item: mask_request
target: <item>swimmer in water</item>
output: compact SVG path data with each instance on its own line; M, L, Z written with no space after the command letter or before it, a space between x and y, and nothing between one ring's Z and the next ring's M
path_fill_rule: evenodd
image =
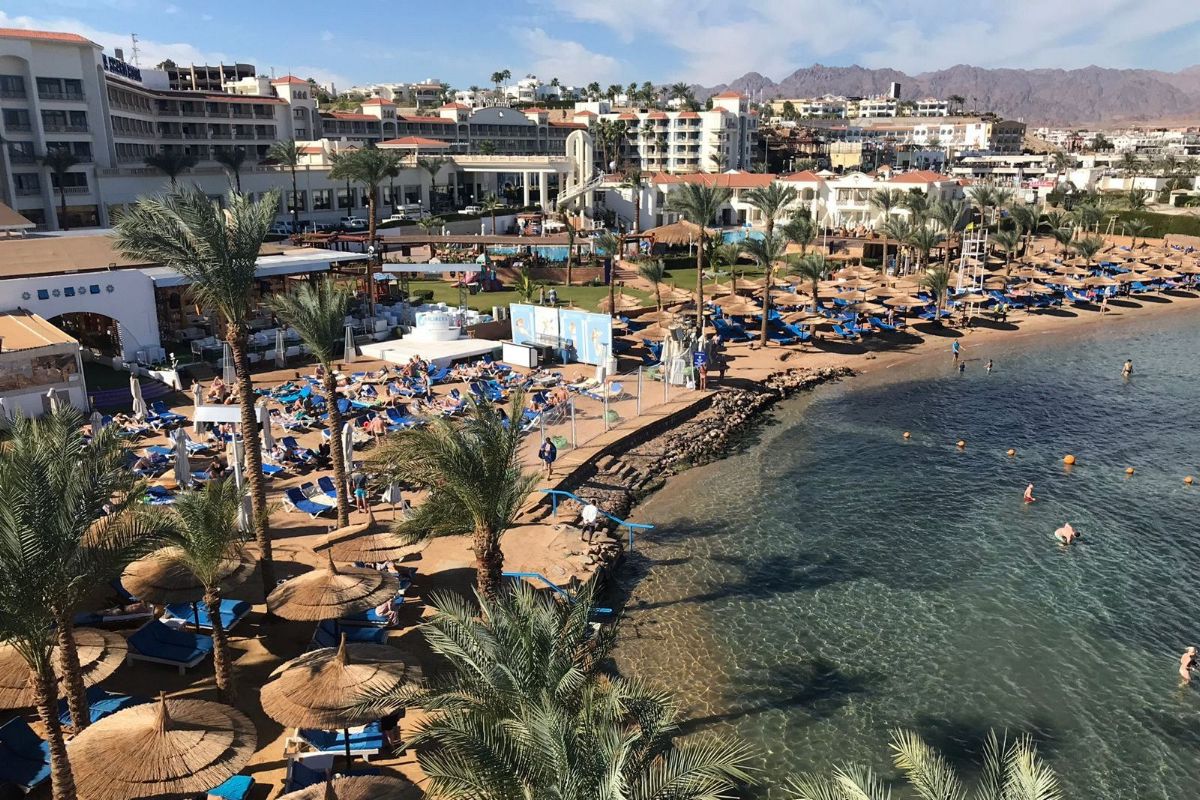
M1122 369L1121 374L1123 378L1128 378L1132 376L1133 372L1133 365L1132 360L1128 359L1124 363Z
M986 364L986 372L989 374L993 371L993 360L989 359Z
M1181 678L1184 683L1190 683L1191 672L1195 665L1197 650L1195 646L1189 646L1181 656L1180 659L1179 673Z
M1024 503L1032 503L1036 499L1033 494L1034 486L1032 483L1029 483L1026 488L1023 497Z
M1078 538L1079 534L1075 530L1068 522L1054 532L1054 536L1059 539L1063 545L1070 545L1074 539Z

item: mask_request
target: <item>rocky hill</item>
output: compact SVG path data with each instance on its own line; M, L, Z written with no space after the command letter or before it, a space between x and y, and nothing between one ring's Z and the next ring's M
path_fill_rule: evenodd
M754 71L728 83L712 87L693 87L699 99L731 88L759 99L792 98L826 95L868 95L886 92L891 82L901 82L903 99L957 95L966 98L966 109L991 110L1004 117L1022 119L1030 124L1111 124L1163 121L1200 123L1200 64L1175 73L1133 69L1110 69L1093 66L1077 69L988 69L964 65L913 75L890 69L869 69L857 66L833 67L818 65L799 69L777 82Z

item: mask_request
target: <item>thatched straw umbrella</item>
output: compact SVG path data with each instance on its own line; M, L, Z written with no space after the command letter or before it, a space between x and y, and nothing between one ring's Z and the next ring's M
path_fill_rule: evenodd
M686 220L679 221L647 230L642 233L642 237L653 237L654 242L673 246L693 244L700 240L702 230L701 226ZM703 229L707 237L719 236L719 231L712 229Z
M368 723L378 718L378 713L363 708L363 702L371 697L419 679L419 671L401 662L397 649L384 645L347 645L343 636L338 648L324 648L306 653L281 665L272 674L272 680L262 687L260 698L264 713L283 726L329 730L343 729L347 770L351 768L352 757L348 728Z
M204 597L205 588L191 571L173 556L179 551L173 546L157 550L127 566L120 579L123 587L131 594L143 602L158 605L167 605L175 603L191 603L195 615L194 622L199 628L199 614L197 603ZM230 588L244 582L253 572L253 563L248 557L226 558L222 565L220 585L224 588Z
M389 528L376 522L372 514L366 522L358 523L333 530L312 547L316 553L328 551L333 560L339 562L361 562L371 564L398 560L423 549L426 542L414 544L405 542Z
M408 797L421 797L419 790L409 781L400 777L366 775L333 777L329 775L325 782L315 784L300 790L282 795L276 800L403 800Z
M249 761L256 748L255 726L245 714L229 706L209 701L160 697L159 702L130 707L89 726L71 741L69 755L80 800L131 800L155 797L177 797L201 795L235 775Z
M289 579L276 587L266 598L268 611L289 620L318 622L373 608L394 598L398 589L398 578L392 574L371 568L337 567L330 556L327 568L316 569Z
M626 311L643 307L646 303L630 296L627 296L622 293L616 297L614 304L617 311ZM601 299L598 307L600 311L613 313L613 311L609 306L609 298L606 297Z
M113 674L124 661L127 650L127 641L119 633L93 628L80 627L73 630L84 686L92 686ZM0 647L0 708L10 709L30 707L35 703L35 689L28 664L12 645L3 643ZM61 684L63 677L59 672L61 660L56 645L51 661L57 677ZM60 691L66 690L60 686Z

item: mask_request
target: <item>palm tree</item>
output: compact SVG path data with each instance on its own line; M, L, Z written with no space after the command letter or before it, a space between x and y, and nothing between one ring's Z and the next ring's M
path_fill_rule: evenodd
M223 702L234 703L237 695L232 659L220 612L220 583L228 573L229 561L242 559L247 536L240 528L238 519L243 495L233 478L208 482L203 489L179 493L173 504L156 509L155 522L161 539L166 546L151 557L161 558L189 571L204 589L203 600L211 620L214 651L214 666L217 688Z
M474 399L466 419L459 422L438 418L425 427L403 431L385 439L372 458L371 471L393 482L404 482L429 488L429 496L410 516L395 527L398 534L413 542L437 536L471 534L480 594L489 599L497 597L502 579L503 556L499 539L510 527L538 477L523 472L520 452L522 433L519 423L524 413L524 394L518 390L511 396L508 420L503 419L490 403Z
M623 246L623 238L609 231L603 231L592 238L593 248L597 251L603 250L607 255L610 265L608 282L609 290L608 294L609 300L609 314L616 315L615 302L615 270L616 260L620 257Z
M268 151L267 158L277 163L285 166L289 169L291 178L293 203L291 202L293 227L293 233L299 230L299 220L298 215L299 211L297 179L296 174L302 154L302 149L295 139L279 141L272 145Z
M1102 216L1101 210L1095 205L1091 203L1082 203L1076 205L1071 212L1071 214L1077 226L1085 232L1091 229L1098 224Z
M883 215L883 223L880 227L884 231L882 272L886 273L888 264L888 234L886 230L888 222L890 222L893 208L899 205L899 193L893 190L878 189L871 192L868 198L869 206Z
M776 221L797 198L797 191L794 186L773 182L766 186L752 189L744 197L745 201L758 210L763 216L766 234L771 235L774 231Z
M988 226L988 209L996 205L996 190L992 185L984 183L972 185L966 192L972 204L980 209L980 220L982 225Z
M1018 248L1021 240L1020 233L1015 230L1001 230L992 235L992 242L1000 248L1005 257L1005 273L1007 277L1011 265L1012 256Z
M1128 209L1134 211L1144 210L1147 205L1147 201L1150 193L1143 189L1134 188L1129 190L1126 195L1126 204Z
M1088 236L1072 243L1072 247L1078 255L1084 257L1088 267L1090 267L1093 257L1104 247L1104 239L1094 236Z
M180 151L163 149L146 157L144 163L149 167L157 169L168 176L172 191L176 186L178 176L187 170L195 167L199 160L194 156Z
M71 168L81 162L69 149L58 147L49 150L39 159L40 163L50 171L53 181L59 192L60 202L59 225L64 230L69 230L69 221L67 215L66 188L66 176Z
M528 267L522 266L514 283L514 289L524 302L530 303L536 294L540 285L533 277Z
M807 255L807 247L811 245L817 235L817 226L808 216L798 215L789 220L783 227L783 232L787 239L801 246L801 256Z
M344 340L345 320L351 301L350 291L328 277L314 283L301 284L294 292L274 295L269 304L281 321L296 331L310 353L322 367L325 392L328 398L337 398L337 377L333 367L335 353ZM345 468L345 455L340 434L343 424L342 414L337 403L330 401L329 405L330 457L333 463L337 504L338 527L349 525L349 506Z
M703 331L703 315L704 311L703 290L704 258L707 240L707 227L717 216L720 210L732 197L732 193L729 189L690 183L684 183L669 195L667 205L669 209L678 213L687 220L699 226L699 241L697 249L696 318L698 333Z
M1010 214L1015 224L1018 235L1023 241L1022 250L1027 251L1033 235L1047 224L1048 220L1047 215L1042 212L1039 207L1026 204L1016 204L1010 210Z
M436 182L438 174L441 170L449 161L449 159L433 157L420 157L416 159L417 165L429 175L430 181L430 189L429 194L430 208L432 211L433 205L433 198L436 186Z
M965 97L956 94L952 94L947 97L950 113L953 114L957 112L960 113L966 101Z
M1051 162L1056 172L1060 174L1065 174L1074 168L1076 163L1076 158L1071 154L1060 150L1054 152L1051 156Z
M737 281L739 277L738 267L743 252L741 244L737 242L722 243L716 244L710 244L710 250L707 257L710 265L717 267L728 267L731 277L731 290L735 295L737 291Z
M1136 248L1137 241L1138 237L1145 239L1153 232L1153 226L1145 220L1133 219L1125 223L1125 230L1131 237L1131 250Z
M908 237L907 243L913 247L918 256L918 267L922 269L928 266L930 253L942 240L942 235L927 224L923 223L913 228Z
M930 208L928 195L920 190L913 190L900 194L899 206L909 211L910 222L915 226L923 225Z
M762 313L760 336L760 345L766 346L769 326L768 317L771 307L771 293L776 263L784 259L788 242L784 236L777 235L773 230L764 234L761 239L747 238L742 243L742 250L749 256L763 269L765 282L763 290Z
M38 568L53 593L45 601L53 621L59 656L59 668L74 726L80 730L89 724L88 705L74 635L74 615L96 587L119 575L126 562L140 554L145 531L127 511L140 500L140 485L126 467L126 446L117 428L101 430L89 440L82 432L86 420L73 408L63 408L36 421L20 418L12 426L12 441L0 457L0 479L15 480L14 471L23 470L22 480L38 480L38 491L29 491L18 504L8 505L0 530L4 560L26 547L44 554L44 563ZM24 536L29 540L23 545L7 539L12 536ZM12 577L7 560L0 573Z
M819 306L819 290L821 282L827 280L833 270L832 265L826 258L824 254L818 252L807 255L790 265L789 270L792 274L808 280L810 285L810 292L813 298L812 311L815 315Z
M903 248L908 247L908 241L915 227L913 222L909 218L898 216L887 219L883 226L883 232L885 236L898 242L897 261L898 266L904 252Z
M566 265L566 286L572 285L573 279L573 271L575 256L575 246L577 234L577 229L575 225L572 221L569 214L563 214L561 220L568 239L568 249Z
M360 149L349 151L336 157L329 174L331 180L346 180L361 184L367 193L368 222L367 241L373 246L376 240L377 220L377 202L380 188L394 171L398 163L399 157L395 152L381 150L375 147L365 147ZM370 315L374 317L375 307L375 286L373 265L367 264L368 307Z
M495 193L488 193L484 198L481 205L483 211L490 214L492 226L491 231L492 235L497 235L496 213L498 209L503 208L503 204L499 199Z
M225 321L225 336L233 354L247 471L253 506L255 539L259 549L264 595L276 586L274 573L260 438L252 433L257 430L255 395L251 379L247 345L248 325L256 295L256 268L259 251L278 208L278 194L271 190L256 203L233 191L227 195L224 209L218 209L201 189L194 187L142 199L118 220L114 234L117 249L127 255L171 266L190 282L192 294L200 304L216 310Z
M930 220L940 226L944 236L945 245L943 249L943 266L949 269L950 257L949 239L959 233L968 216L969 207L964 199L953 199L955 200L939 201L934 203L929 212Z
M240 173L247 156L246 150L240 146L236 148L217 150L212 159L220 164L233 175L235 180L234 187L237 192L241 193L240 178ZM293 203L294 207L299 204Z
M639 276L651 283L654 290L656 310L662 312L662 305L660 287L665 278L666 272L664 263L662 259L639 261L638 268Z
M989 732L984 748L981 774L973 792L968 794L965 783L944 756L911 732L899 731L893 733L890 747L894 764L901 771L915 796L925 800L989 800L1061 800L1063 795L1055 774L1040 757L1030 737L1021 735L1012 742L998 740L994 732ZM840 766L829 775L806 774L790 780L788 800L884 800L891 796L889 787L868 768Z
M1132 152L1124 152L1121 157L1121 168L1123 173L1126 178L1132 178L1139 174L1144 168L1143 162Z
M1074 230L1070 227L1056 227L1051 229L1050 233L1052 237L1060 247L1060 253L1065 256L1074 238Z
M935 304L936 317L940 325L941 314L951 283L951 272L947 269L938 267L928 271L921 276L920 284L933 295Z
M678 741L677 707L670 695L605 671L616 635L612 627L593 633L587 620L594 609L592 586L587 586L569 603L559 602L523 583L514 584L498 597L478 596L479 607L450 592L433 597L434 613L424 628L431 647L448 665L426 688L401 687L368 695L363 705L374 712L415 705L429 711L408 743L416 746L431 796L460 799L486 797L496 800L521 800L532 797L585 799L615 795L628 800L698 800L727 797L741 784L752 782L748 769L749 751L738 739Z
M620 187L632 189L634 208L634 232L639 233L641 229L641 192L645 178L640 168L636 166L631 166L626 169Z

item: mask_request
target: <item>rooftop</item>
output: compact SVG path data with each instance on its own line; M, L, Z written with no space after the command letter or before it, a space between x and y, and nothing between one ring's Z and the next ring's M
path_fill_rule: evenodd
M679 175L660 173L655 174L651 179L651 183L659 185L688 183L720 188L741 189L764 187L768 186L776 179L774 174L764 173L730 172L722 174L702 173L694 173Z
M0 28L0 38L9 38L59 42L63 43L82 44L97 46L94 42L78 34L62 32L42 31L19 28Z

